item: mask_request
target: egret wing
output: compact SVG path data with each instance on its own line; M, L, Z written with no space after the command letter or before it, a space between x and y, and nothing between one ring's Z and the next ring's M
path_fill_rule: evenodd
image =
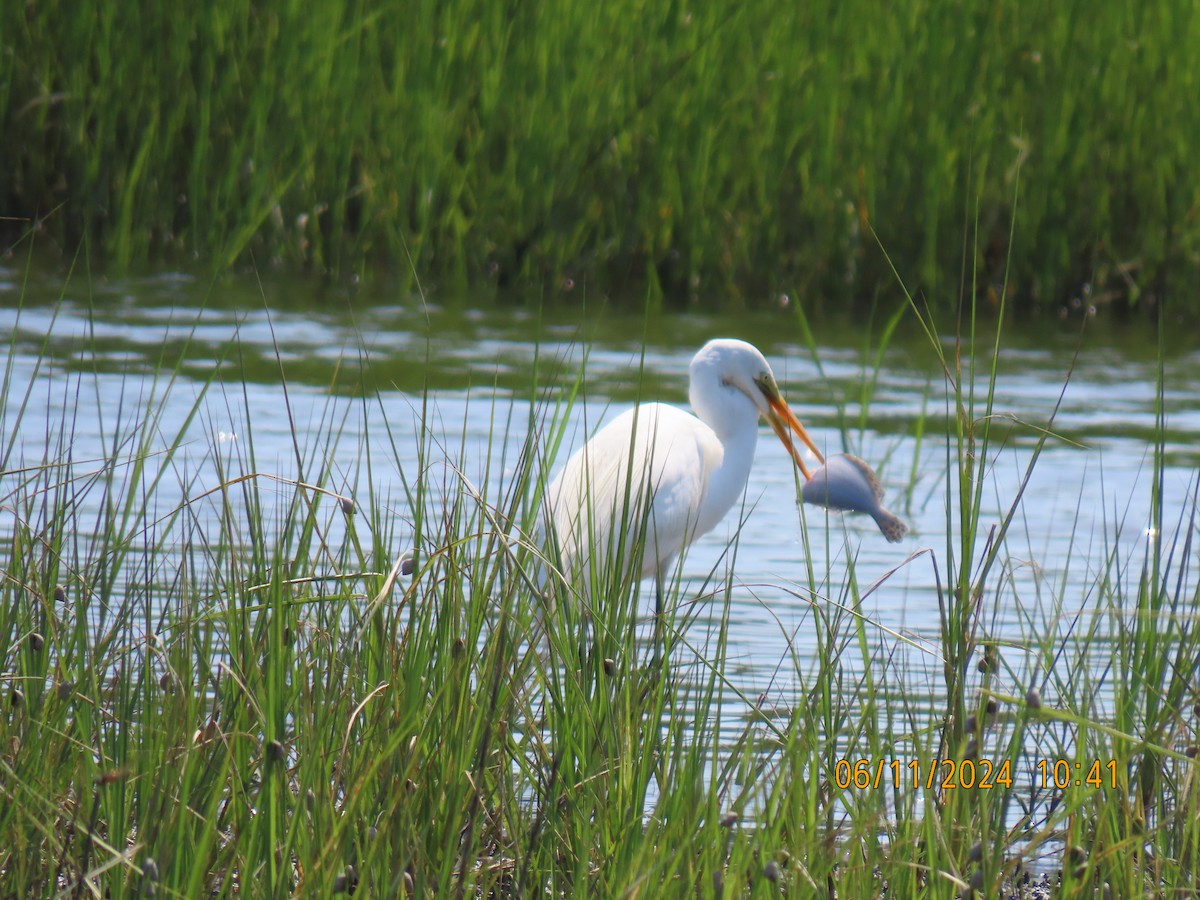
M710 429L693 416L667 404L646 404L619 415L571 457L548 491L546 506L565 570L585 567L587 560L600 565L619 557L626 572L633 566L644 575L652 574L672 559L693 535L697 512L712 468L720 462L720 446ZM633 560L640 549L641 560Z

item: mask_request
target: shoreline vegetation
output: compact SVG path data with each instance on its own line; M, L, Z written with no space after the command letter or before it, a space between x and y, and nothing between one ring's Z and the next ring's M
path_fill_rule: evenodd
M724 2L694 9L677 4L499 3L469 0L304 5L222 0L188 9L161 3L100 5L82 15L58 2L0 4L0 128L4 135L0 230L8 248L27 240L70 259L83 248L99 265L286 269L346 278L394 278L403 286L485 295L515 290L573 303L583 291L670 307L762 307L787 292L815 311L858 303L895 289L895 274L938 309L951 310L962 286L991 299L1008 283L1010 307L1086 303L1144 307L1174 290L1194 310L1200 262L1200 181L1194 174L1200 119L1200 14L1194 4L968 3L928 0L884 6L859 0L796 5Z
M743 695L727 666L731 594L748 590L720 563L706 585L668 586L665 654L658 661L644 641L638 586L617 571L597 572L589 598L550 573L547 598L538 583L537 511L577 382L544 394L534 366L528 421L492 407L495 445L470 460L413 412L419 464L401 466L393 421L382 435L363 427L378 396L362 395L363 416L298 409L285 389L294 454L269 471L237 382L196 384L169 365L145 375L115 420L99 423L111 452L79 459L72 445L98 376L82 365L46 396L11 347L0 390L0 509L5 550L0 590L0 883L11 896L364 896L969 897L1046 896L1020 890L1031 878L1058 897L1169 897L1192 892L1200 862L1195 769L1200 632L1194 627L1196 480L1176 522L1164 516L1165 425L1160 377L1146 538L1130 547L1120 519L1106 525L1098 545L1080 532L1077 564L1091 574L1082 598L1051 577L1025 594L1010 569L1029 564L1022 486L996 522L981 511L1002 439L993 404L1001 339L965 316L957 345L921 315L955 421L939 438L947 537L871 585L859 581L853 547L796 517L807 572L786 587L808 614L820 649L809 659L790 648L779 666L790 700L773 706ZM906 691L909 637L872 623L861 601L916 559L931 561L939 612L917 691ZM988 631L1000 603L1026 623L1018 640ZM1053 416L1032 425L1027 474L1054 433ZM333 464L340 442L358 447L358 469ZM237 438L218 430L208 403L224 407Z

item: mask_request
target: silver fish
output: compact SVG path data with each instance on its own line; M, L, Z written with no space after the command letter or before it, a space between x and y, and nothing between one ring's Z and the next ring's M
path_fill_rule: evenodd
M816 469L802 488L803 501L836 510L864 512L872 516L888 542L900 542L908 527L897 517L882 507L883 488L871 467L861 459L849 454L839 454L826 458L824 465Z

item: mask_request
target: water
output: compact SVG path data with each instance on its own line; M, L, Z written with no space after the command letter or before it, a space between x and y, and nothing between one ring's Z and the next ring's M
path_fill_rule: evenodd
M685 314L644 317L594 305L542 315L496 305L483 311L289 281L205 284L173 274L83 284L0 271L0 334L12 335L12 383L2 425L9 471L61 454L64 433L75 461L110 455L114 424L156 408L160 450L181 436L180 482L207 489L218 481L211 447L227 445L231 475L243 474L235 448L252 422L256 470L288 478L307 477L295 461L294 429L307 466L327 454L337 491L352 496L365 485L364 460L373 459L372 481L396 514L401 545L406 535L403 478L416 478L423 395L427 424L477 483L509 475L531 406L561 399L586 358L586 382L565 434L568 449L638 397L686 404L686 367L695 349L711 336L742 336L763 349L797 414L827 452L850 451L874 464L887 488L886 505L908 522L911 532L899 546L886 543L868 518L804 510L812 554L806 558L789 459L764 424L747 492L731 607L731 653L726 675L738 693L784 711L801 700L820 650L817 618L807 588L810 565L823 589L816 603L827 616L845 601L847 562L852 558L860 589L881 582L862 602L873 658L890 660L893 692L940 684L938 579L947 573L947 437L956 424L945 378L923 333L905 322L876 361L880 322L830 321L813 324L821 347L811 353L790 307L756 315ZM1020 644L1086 606L1113 548L1135 559L1157 535L1150 520L1150 480L1155 414L1156 347L1149 327L1115 320L1101 310L1079 342L1080 318L1067 313L1006 332L993 407L997 442L982 466L982 535L999 523L1016 498L1042 429L1059 407L985 596L982 637ZM1200 434L1200 349L1172 340L1164 359L1166 442L1164 523L1176 523L1194 486ZM700 586L720 563L737 516L698 541L684 560L684 583ZM1003 687L1022 694L1035 662L1010 649L1006 662L1018 675ZM341 437L333 446L311 447L305 435L339 422ZM688 637L703 652L713 619L701 611ZM18 395L30 395L19 434L12 431ZM844 657L850 677L867 662L852 651ZM158 502L165 513L173 501L169 482ZM1062 611L1043 607L1052 597L1068 598ZM15 481L0 475L6 495ZM198 396L199 415L187 417Z

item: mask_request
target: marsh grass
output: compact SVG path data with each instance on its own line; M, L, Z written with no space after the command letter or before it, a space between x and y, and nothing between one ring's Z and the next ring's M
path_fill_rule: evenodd
M807 612L818 651L791 650L778 664L778 704L748 693L728 664L731 607L759 590L734 578L737 538L703 584L668 584L667 653L655 661L643 590L614 568L587 597L551 573L537 534L539 500L583 377L547 394L534 380L528 419L497 400L487 410L494 440L481 449L447 442L427 392L382 434L361 425L377 398L361 397L361 418L279 392L293 424L286 456L263 452L244 393L216 380L185 391L170 364L129 390L116 420L92 422L96 373L77 365L47 397L9 351L1 402L5 557L0 610L0 874L12 896L388 895L813 896L998 896L1030 869L1062 876L1061 896L1168 896L1192 885L1199 860L1194 820L1195 666L1194 491L1176 522L1163 520L1164 421L1159 420L1152 523L1106 521L1103 547L1081 546L1091 578L1086 597L1068 596L1068 578L1021 578L1021 497L994 528L982 513L987 466L1003 448L992 401L1001 336L968 317L946 366L946 546L922 549L896 567L929 566L941 606L936 633L889 631L863 612L895 573L860 580L853 539L797 509L807 568L784 588ZM923 783L935 760L953 760L961 783L966 760L1010 762L1012 783L972 789ZM1037 761L1116 761L1117 786L1043 786ZM917 763L922 784L875 782L877 762L895 760L904 783ZM102 434L104 455L79 459L76 436ZM994 625L1003 606L1021 619L1020 640ZM332 462L349 441L362 465L348 470ZM1127 531L1156 528L1131 558ZM411 438L419 450L413 466L400 445ZM216 407L240 423L224 432ZM1031 432L1052 441L1052 419ZM938 349L936 321L923 318Z
M1033 9L1016 0L980 8L946 0L920 0L882 9L864 0L797 5L724 2L697 8L626 3L591 6L544 0L514 8L481 0L358 3L316 10L285 3L221 1L190 12L159 3L132 12L119 6L72 17L55 3L5 4L0 11L0 121L8 153L0 211L11 235L35 234L68 249L86 239L96 254L118 264L274 265L360 275L386 268L397 279L479 290L525 282L572 303L566 284L591 284L614 295L716 305L766 305L785 289L831 306L893 290L891 274L872 248L871 228L883 234L910 283L935 298L952 297L960 275L959 199L980 183L979 288L994 295L1011 240L1019 297L1056 308L1088 285L1087 303L1137 297L1195 281L1197 188L1193 168L1200 15L1185 1L1141 7L1064 2ZM1009 235L1011 179L1020 168L1028 188L1020 232Z

